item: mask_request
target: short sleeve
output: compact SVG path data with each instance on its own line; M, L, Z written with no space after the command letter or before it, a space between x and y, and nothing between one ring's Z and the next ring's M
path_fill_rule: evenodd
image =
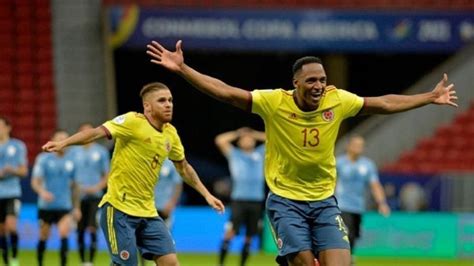
M172 172L172 179L174 184L180 184L182 183L182 179L179 174L175 167L174 166L174 165L171 166Z
M185 156L184 152L184 148L181 141L179 136L176 130L174 129L172 133L171 138L172 143L171 144L171 149L168 156L170 160L175 161L180 161L184 160Z
M43 154L40 154L36 159L32 172L32 178L42 178L45 176L44 171L44 162L45 158Z
M26 165L28 164L27 155L27 150L26 145L22 142L21 141L18 145L18 152L19 150L18 159L20 161L18 161L20 165Z
M65 166L66 170L71 169L69 170L70 174L69 177L71 181L76 182L77 180L77 169L76 165L73 160L68 160L65 162Z
M252 113L257 114L264 118L271 116L274 112L278 106L281 99L281 90L255 90L251 92L252 96Z
M135 114L134 112L131 112L118 116L113 119L106 122L101 126L104 126L107 130L109 134L110 132L111 137L115 139L116 138L126 139L130 137L133 133L135 123Z
M377 182L379 181L379 177L377 168L374 162L369 162L369 172L370 170L369 179L369 183Z
M265 155L265 146L266 145L262 144L258 146L257 145L256 151L263 156Z
M344 114L344 118L352 117L358 114L362 108L364 104L364 99L361 97L357 95L347 91L339 89L338 92L342 105Z

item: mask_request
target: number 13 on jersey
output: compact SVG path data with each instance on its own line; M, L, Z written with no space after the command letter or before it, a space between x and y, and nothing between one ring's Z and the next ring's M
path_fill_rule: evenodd
M303 144L302 142L303 147L314 147L318 146L320 142L319 135L319 130L316 128L304 128L301 132L303 135Z

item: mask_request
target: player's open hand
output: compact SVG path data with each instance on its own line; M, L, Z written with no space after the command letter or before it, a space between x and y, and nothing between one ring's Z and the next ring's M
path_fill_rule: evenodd
M435 104L446 105L450 105L456 107L458 106L456 102L455 101L459 98L456 96L456 92L452 83L448 85L448 77L446 73L445 73L442 80L437 84L433 91L437 97L434 101Z
M178 72L181 68L184 63L184 60L182 48L182 42L180 39L176 44L176 51L172 52L163 47L162 45L155 41L153 41L147 45L147 54L152 58L151 62L162 66L174 72Z
M218 199L212 195L209 194L206 198L207 203L214 209L219 213L221 213L221 214L225 212L225 207L223 203Z
M391 212L390 208L387 204L387 203L383 202L385 203L380 204L378 207L378 212L382 215L386 217L388 217L389 216Z
M62 144L61 146L61 143L57 141L49 141L44 145L42 146L42 150L46 152L57 152L63 149L64 148Z

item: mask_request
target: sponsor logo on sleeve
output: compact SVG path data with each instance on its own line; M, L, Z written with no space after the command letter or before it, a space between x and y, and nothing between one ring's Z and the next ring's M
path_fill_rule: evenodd
M113 122L117 124L123 124L125 120L125 116L124 115L120 115L113 119Z

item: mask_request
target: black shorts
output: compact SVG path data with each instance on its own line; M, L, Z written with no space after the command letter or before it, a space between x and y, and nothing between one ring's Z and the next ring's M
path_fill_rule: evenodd
M239 234L240 229L243 224L246 228L246 236L252 236L256 235L259 231L259 223L262 217L262 202L258 201L244 201L236 200L231 203L232 210L230 219L231 225L236 234Z
M361 214L346 212L342 211L341 216L342 217L345 224L348 229L349 233L349 237L354 240L360 237L360 229L361 221L362 219Z
M38 217L40 221L40 224L43 223L51 225L52 224L57 224L64 216L69 214L71 210L45 210L39 209L38 212Z
M98 209L98 205L100 201L100 199L96 198L87 198L89 199L85 199L81 200L80 207L82 215L81 219L78 223L78 231L82 231L86 229L88 227L92 227L97 228L97 221L96 217Z
M4 223L8 215L18 216L18 214L20 203L19 199L15 198L3 198L5 199L0 199L0 223Z

